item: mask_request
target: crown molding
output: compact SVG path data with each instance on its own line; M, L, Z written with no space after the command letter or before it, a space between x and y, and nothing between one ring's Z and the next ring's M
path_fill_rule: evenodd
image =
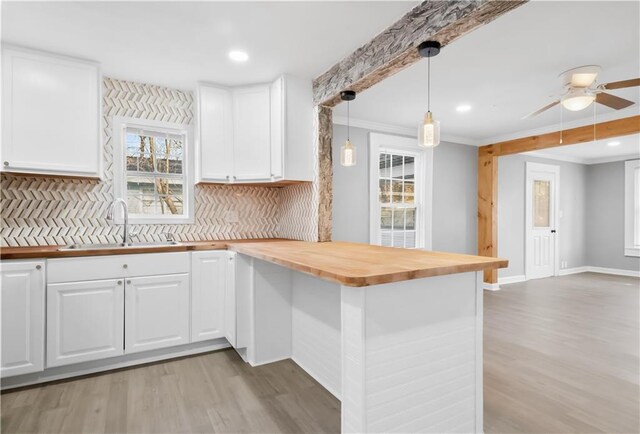
M417 137L417 127L415 129L394 125L359 119L351 118L349 124L352 127L366 129L372 131L406 136L411 137ZM473 146L478 146L477 144L469 139L452 135L441 135L441 141L445 142L461 144ZM333 116L333 124L340 125L347 125L347 118L342 116Z

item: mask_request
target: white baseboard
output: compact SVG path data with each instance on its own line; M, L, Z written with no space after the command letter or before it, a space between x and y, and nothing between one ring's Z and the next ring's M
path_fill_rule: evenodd
M591 267L587 266L580 266L582 267L577 267L564 269L560 269L558 273L559 277L560 276L575 274L589 272Z
M600 267L586 267L590 269L587 271L598 273L617 275L623 276L636 277L640 277L640 271L632 270L617 269Z
M588 272L616 275L622 276L635 277L640 277L640 271L619 269L601 267L589 266L581 266L583 267L578 267L559 270L559 275L561 276L574 274Z
M484 282L483 284L483 288L484 290L495 291L500 290L499 284L497 283L490 283Z
M515 275L513 276L498 277L498 283L499 285L515 283L527 281L525 275Z

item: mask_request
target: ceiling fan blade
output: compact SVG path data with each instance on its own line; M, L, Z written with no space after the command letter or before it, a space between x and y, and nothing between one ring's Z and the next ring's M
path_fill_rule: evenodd
M634 78L636 79L632 79L614 82L608 83L602 85L603 88L609 90L640 86L640 78Z
M559 104L560 102L561 101L557 100L523 117L522 119L525 119L533 117Z
M596 102L597 102L611 108L618 110L628 107L634 104L634 102L619 97L614 95L602 92L602 93L597 94L596 98Z

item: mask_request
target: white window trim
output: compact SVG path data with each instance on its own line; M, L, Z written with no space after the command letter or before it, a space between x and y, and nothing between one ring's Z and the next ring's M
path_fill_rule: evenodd
M627 256L640 257L640 245L635 244L636 235L635 220L635 197L636 193L635 188L635 171L640 169L640 159L625 161L625 185L624 187L625 207L624 213L625 217L624 236L625 241L624 250L624 255Z
M140 214L129 214L129 222L133 224L193 224L195 210L194 201L194 168L192 152L193 140L193 128L189 125L127 117L113 116L112 123L113 156L114 168L114 197L127 200L125 182L126 162L126 150L125 131L126 127L148 128L156 131L179 132L185 135L183 166L186 170L183 205L186 211L183 216L176 217L171 215L161 216L151 216Z
M369 240L370 244L380 244L380 208L378 200L379 178L379 155L380 151L402 153L410 153L415 155L415 167L416 173L415 194L421 205L417 213L416 224L416 248L430 250L432 246L432 198L433 176L433 149L425 149L418 146L418 139L378 133L369 133L369 182L370 236ZM417 182L419 178L423 179L422 183Z

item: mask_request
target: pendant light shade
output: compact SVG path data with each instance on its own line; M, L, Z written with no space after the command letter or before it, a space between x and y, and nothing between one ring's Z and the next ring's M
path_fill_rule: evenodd
M341 99L347 102L347 139L344 145L341 147L340 158L341 165L346 167L355 166L356 162L356 150L350 140L350 121L349 102L356 99L356 93L350 90L341 92Z
M429 110L424 117L423 124L419 128L419 145L426 148L433 147L437 146L440 142L440 122L433 119L432 113Z
M419 53L422 57L427 57L428 61L428 76L427 111L423 119L422 125L420 126L418 131L419 145L423 147L430 148L437 146L440 142L440 122L434 119L430 107L430 59L438 54L440 51L441 46L439 42L435 41L425 41L419 45L418 49Z

